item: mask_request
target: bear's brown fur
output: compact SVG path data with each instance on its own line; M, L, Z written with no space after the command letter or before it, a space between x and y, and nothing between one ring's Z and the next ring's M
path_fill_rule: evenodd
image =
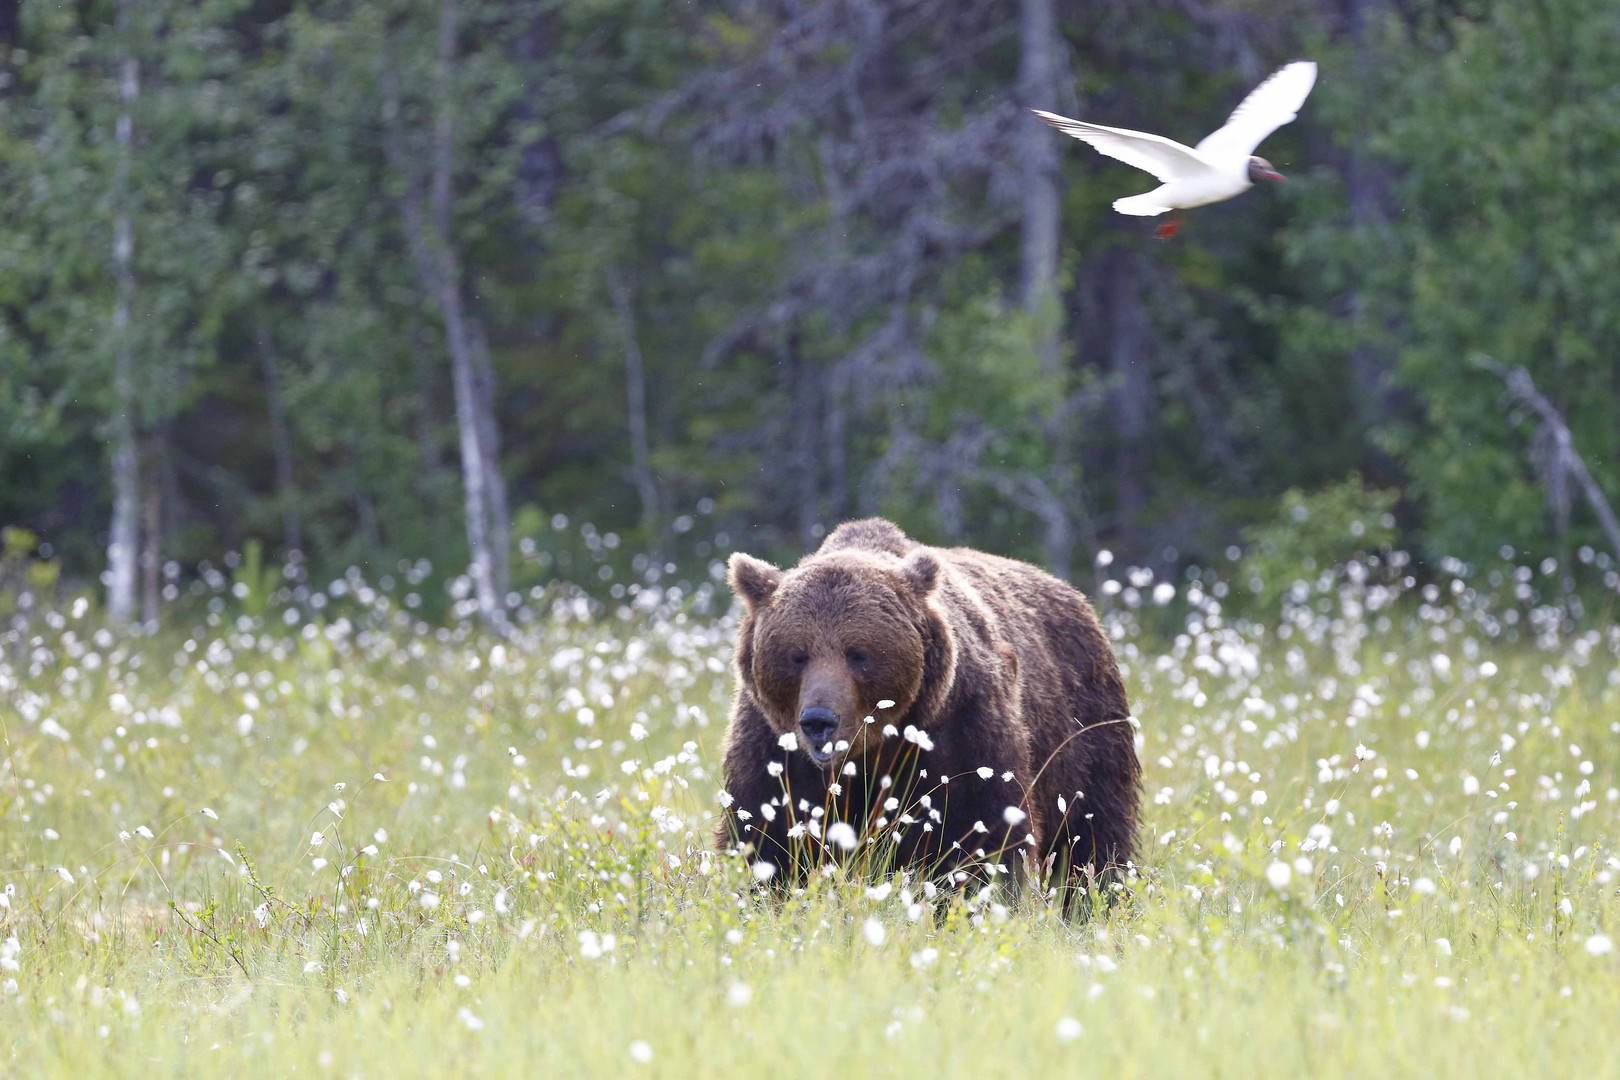
M856 859L875 852L881 860L941 878L956 870L1020 873L1024 853L1057 868L1056 885L1085 868L1120 868L1134 851L1140 774L1127 700L1113 653L1088 602L1077 590L1027 564L967 549L938 549L917 544L887 520L871 519L844 524L788 573L741 553L731 556L729 582L746 607L735 650L738 686L724 753L725 810L717 839L722 848L746 846L793 882L830 855ZM832 731L820 747L811 746L806 729ZM834 820L853 826L829 836Z

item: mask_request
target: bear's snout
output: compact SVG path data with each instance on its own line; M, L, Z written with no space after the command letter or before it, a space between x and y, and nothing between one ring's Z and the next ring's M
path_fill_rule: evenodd
M820 762L825 762L830 759L833 751L832 741L839 725L839 717L831 709L824 706L809 706L802 711L799 718L799 726L804 735L812 755Z

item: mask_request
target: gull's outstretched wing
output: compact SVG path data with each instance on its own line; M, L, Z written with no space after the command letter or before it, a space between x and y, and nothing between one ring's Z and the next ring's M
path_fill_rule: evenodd
M1165 183L1209 170L1211 164L1191 148L1164 137L1147 133L1092 124L1040 110L1030 110L1044 121L1061 131L1088 144L1100 152L1148 173Z
M1284 66L1255 88L1232 113L1225 125L1202 140L1195 149L1201 154L1213 159L1248 158L1263 140L1278 128L1294 119L1314 85L1318 65L1309 61L1298 61Z

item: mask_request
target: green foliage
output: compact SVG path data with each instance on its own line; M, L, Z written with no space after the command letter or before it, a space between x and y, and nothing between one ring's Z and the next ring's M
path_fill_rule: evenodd
M1424 502L1423 537L1429 552L1479 559L1503 544L1562 556L1581 542L1599 542L1597 522L1578 514L1571 537L1553 537L1522 432L1504 418L1500 386L1467 362L1479 351L1529 369L1539 388L1564 411L1578 450L1592 462L1611 500L1620 495L1620 477L1606 464L1620 458L1620 435L1610 418L1620 340L1620 285L1599 269L1620 257L1620 237L1592 212L1620 196L1620 111L1609 74L1620 61L1620 12L1611 5L1580 0L1548 0L1539 3L1490 5L1482 18L1459 22L1455 42L1441 55L1417 53L1405 76L1388 90L1389 126L1374 137L1377 149L1404 164L1398 196L1405 208L1391 229L1398 260L1390 289L1401 299L1400 374L1422 403L1421 423L1392 437Z
M1299 580L1313 581L1318 574L1338 568L1360 553L1387 553L1397 541L1395 509L1400 493L1367 487L1357 473L1342 482L1308 493L1295 488L1285 492L1272 519L1245 528L1243 536L1249 549L1242 560L1238 584L1256 597L1264 610L1273 611L1276 600Z
M0 609L16 610L23 595L28 595L30 606L43 597L50 597L61 573L60 560L48 557L40 552L38 539L27 530L13 526L0 527Z
M1156 244L1109 207L1140 175L1064 142L1059 295L1048 312L1027 314L1020 290L1020 172L1011 98L1020 57L1005 34L942 40L935 25L858 49L838 5L808 5L802 23L751 5L708 10L636 0L462 0L451 80L437 82L437 0L355 0L318 4L137 3L120 31L114 5L23 4L15 40L0 43L0 377L0 520L39 534L72 581L95 581L107 549L116 211L127 204L133 226L133 411L163 511L162 559L191 567L257 540L275 562L295 525L312 575L425 559L449 575L466 558L454 404L438 308L415 271L399 199L428 156L437 116L452 118L454 167L447 205L468 314L487 335L510 502L535 509L513 540L546 548L554 514L623 538L625 552L677 547L700 570L708 557L674 542L673 523L713 500L707 532L790 559L843 516L883 511L932 541L965 542L1034 559L1061 558L1050 512L1060 511L1073 567L1104 546L1132 562L1211 562L1284 492L1330 488L1353 470L1403 495L1402 540L1426 554L1478 558L1504 545L1561 558L1597 536L1583 508L1566 536L1554 536L1527 428L1502 410L1500 388L1466 362L1478 351L1526 368L1566 417L1598 481L1617 501L1614 356L1620 355L1615 233L1591 215L1619 197L1620 111L1607 88L1620 57L1620 15L1599 0L1373 6L1350 28L1339 5L1216 5L1245 43L1209 49L1209 22L1169 2L1059 14L1085 114L1190 139L1215 124L1246 87L1239 67L1303 53L1322 60L1322 80L1303 115L1264 148L1297 182L1199 211L1173 244ZM626 332L644 359L647 440L659 507L648 519L631 467ZM141 67L127 180L119 174L117 70L126 55ZM608 296L610 274L631 297L628 328ZM1056 364L1042 365L1041 340L1056 321ZM279 386L286 437L271 419L271 382Z

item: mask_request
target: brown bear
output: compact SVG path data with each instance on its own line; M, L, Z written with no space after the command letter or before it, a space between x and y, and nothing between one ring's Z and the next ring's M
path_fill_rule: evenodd
M728 580L746 607L734 652L739 686L725 742L720 848L744 850L783 872L777 882L790 884L829 860L870 859L873 870L900 867L959 882L1008 872L1020 880L1027 855L1054 886L1072 884L1077 873L1117 871L1133 855L1140 774L1126 696L1114 654L1087 600L1077 590L1030 565L968 549L927 548L882 519L846 522L789 572L738 552L730 559Z

